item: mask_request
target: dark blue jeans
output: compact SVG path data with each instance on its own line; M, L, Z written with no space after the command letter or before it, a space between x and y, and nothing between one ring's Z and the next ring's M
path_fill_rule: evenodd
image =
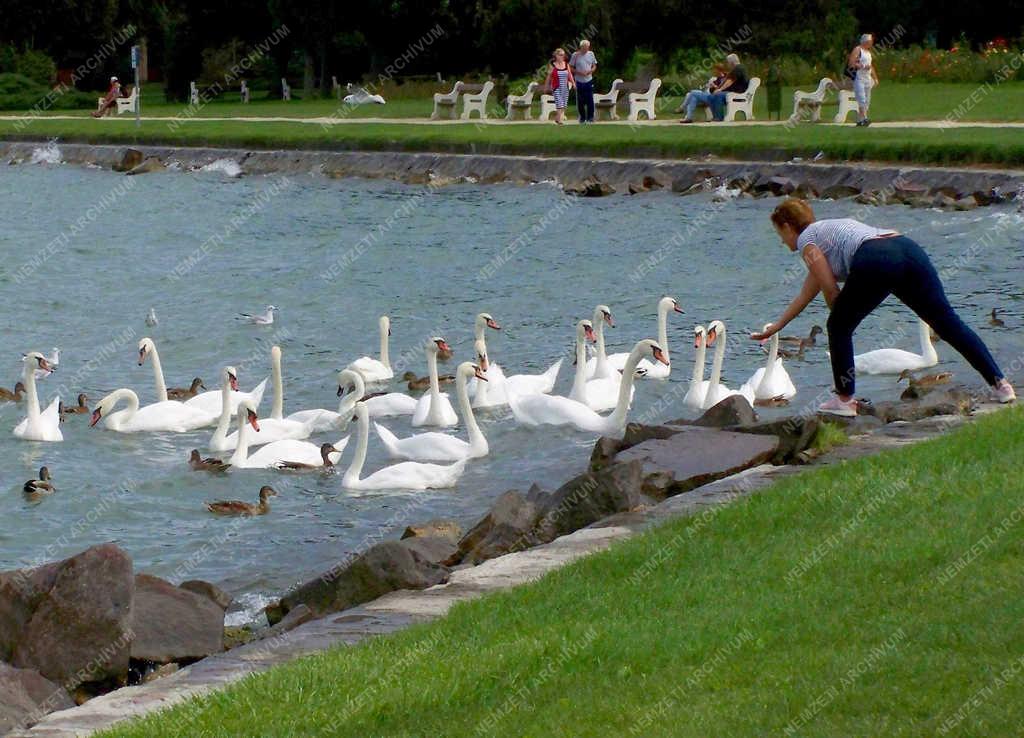
M576 89L577 105L579 116L580 122L593 122L595 113L594 94L594 85L593 80L586 82L576 82Z
M934 329L937 334L964 357L989 385L994 385L1003 375L991 354L978 335L965 324L954 311L946 296L938 275L928 256L918 244L905 236L867 240L858 249L853 258L848 278L833 305L827 324L835 387L840 395L852 395L855 391L853 333L864 318L882 303L890 294L894 295Z

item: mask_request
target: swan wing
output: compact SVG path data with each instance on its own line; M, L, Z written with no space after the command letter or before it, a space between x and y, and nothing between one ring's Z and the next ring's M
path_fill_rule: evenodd
M255 447L278 441L307 438L311 433L311 425L288 419L267 419L259 420L260 429L258 433L250 434L250 447ZM237 448L238 436L237 430L226 437L222 447L214 450L231 450Z
M380 424L373 423L378 435L391 457L416 461L456 461L468 458L470 450L469 443L449 434L438 432L428 432L400 439Z
M392 489L419 490L431 488L442 488L454 486L468 462L464 459L449 465L443 465L406 461L382 469L361 480L358 486L362 489Z
M563 360L560 359L543 373L535 375L522 374L506 377L506 392L513 392L520 395L533 394L545 394L550 392L553 388Z
M690 386L684 398L684 405L693 409L701 409L710 383L707 379L696 382L691 382Z
M110 423L109 427L124 432L188 432L209 425L215 417L198 409L177 401L170 400L151 404L141 408L132 415L128 415L126 411L121 411L125 414L118 424ZM116 413L109 417L113 418L121 413Z
M510 396L510 407L517 421L527 426L552 425L572 425L578 429L588 431L602 429L604 418L583 404L563 396L540 394L517 396L513 392Z
M411 415L415 413L417 406L417 399L401 392L393 392L370 398L364 401L368 411L369 417L386 417L402 415Z
M900 349L879 349L861 354L854 357L856 371L871 374L897 374L907 369L915 370L929 366L924 357L918 354Z
M350 363L346 368L360 373L366 382L384 381L393 378L393 371L387 367L380 361L371 357L365 356Z
M310 409L308 410L298 411L289 415L285 419L305 424L310 428L310 434L326 432L332 430L344 430L347 426L349 420L342 417L338 412L325 409Z
M312 443L306 441L290 439L272 442L263 446L257 451L249 455L244 466L248 468L275 468L277 464L285 461L318 466L322 464L319 447Z

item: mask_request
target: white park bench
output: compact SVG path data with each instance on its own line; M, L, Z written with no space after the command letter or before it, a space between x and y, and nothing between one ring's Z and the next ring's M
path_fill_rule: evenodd
M129 95L125 97L118 97L116 100L116 114L120 114L123 112L136 112L138 103L138 87L134 87ZM99 96L97 110L102 110L105 98Z
M723 121L735 121L737 113L743 112L746 120L754 120L753 107L754 97L761 83L760 77L752 77L749 81L747 90L743 93L734 93L726 92L726 110ZM711 120L713 116L710 107L707 110L707 119Z
M463 81L456 81L450 93L435 93L433 96L434 108L430 118L435 120L441 118L441 112L444 111L446 118L454 118L454 114L457 107L458 97L464 86Z
M543 121L548 121L550 117L556 110L555 100L553 95L549 93L546 93L539 96L540 106L540 111L538 116L538 120Z
M247 104L250 102L250 92L246 81L241 79L240 97L242 103Z
M637 121L641 112L645 113L650 121L656 119L655 108L655 102L657 95L662 83L658 77L651 80L650 85L646 92L629 92L628 97L629 111L628 120L633 121Z
M795 91L793 97L794 103L793 112L789 120L794 123L800 120L803 113L808 110L810 114L810 121L815 122L820 121L821 107L829 91L837 87L831 78L825 77L820 80L817 88L812 92Z
M840 89L838 92L838 112L834 117L833 122L837 124L845 123L850 112L856 112L858 108L854 93L849 90L844 90Z
M523 120L531 120L531 110L534 94L539 85L535 82L530 82L525 93L521 95L515 95L509 94L505 100L507 110L505 119L510 121L516 119L516 115L521 113Z
M282 100L287 101L291 101L291 89L287 82L286 78L281 78L282 92Z
M487 80L477 91L477 86L463 86L463 110L461 116L462 120L469 120L473 111L477 112L480 119L487 119L487 115L486 106L488 97L495 85L493 81Z
M618 116L616 110L620 89L623 84L623 80L618 78L613 81L609 92L604 94L598 93L594 95L595 113L595 120L601 120L603 113L607 114L607 120L617 120Z
M190 105L199 105L199 94L197 85L195 81L190 81Z

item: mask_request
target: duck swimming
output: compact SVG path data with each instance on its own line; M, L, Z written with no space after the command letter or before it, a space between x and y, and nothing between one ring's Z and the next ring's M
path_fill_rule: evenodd
M190 454L189 461L189 465L192 470L197 471L223 472L227 470L230 465L215 457L209 457L203 458L197 449L193 449Z
M188 388L174 387L167 389L167 395L168 399L181 401L195 397L198 393L200 389L207 390L201 378L195 377Z
M88 398L86 394L80 393L77 398L77 405L71 406L62 406L61 413L63 415L78 414L87 414L91 412L87 405Z
M24 383L19 381L16 384L13 392L5 388L0 388L0 401L13 402L21 402L26 389Z
M52 493L55 489L52 483L50 473L48 467L44 466L39 469L39 478L26 481L23 486L23 490L26 494L35 495L47 494Z
M255 516L267 514L270 509L268 498L278 494L272 487L265 485L259 490L259 504L254 504L241 501L218 501L206 503L207 509L212 513L220 515L245 516Z
M989 321L990 325L997 327L1005 327L1005 323L1002 319L997 316L998 308L993 308L991 312Z
M314 464L297 461L280 461L275 467L281 470L297 470L320 469L328 468L334 466L334 462L330 458L330 454L340 453L338 449L331 443L325 443L320 446L321 464Z

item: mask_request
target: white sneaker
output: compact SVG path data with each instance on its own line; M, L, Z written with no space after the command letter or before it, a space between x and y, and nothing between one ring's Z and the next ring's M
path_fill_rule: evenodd
M996 401L1002 404L1006 404L1015 402L1016 398L1015 392L1013 386L1004 378L997 383L993 389L993 396Z
M835 396L818 407L818 412L828 414L846 417L857 417L857 402L855 398L848 401L843 401L837 396Z

